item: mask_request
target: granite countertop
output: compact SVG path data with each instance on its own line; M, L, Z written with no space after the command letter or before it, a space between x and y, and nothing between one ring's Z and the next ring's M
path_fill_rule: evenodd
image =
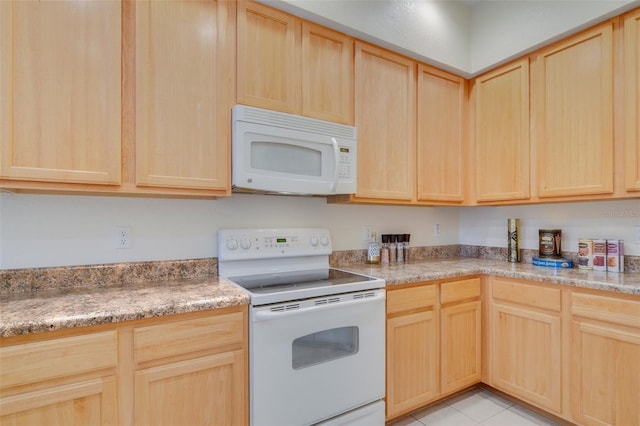
M613 273L609 272L577 269L560 269L537 266L527 263L511 263L501 260L492 260L472 258L451 258L449 259L437 259L404 263L393 263L385 265L355 264L341 264L333 265L337 268L385 279L387 286L424 281L459 277L480 274L497 275L507 277L600 290L633 295L640 295L640 273Z
M104 286L94 285L79 287L52 289L33 289L29 291L0 293L0 337L6 337L168 315L232 306L247 305L250 301L249 295L242 289L217 276L208 276L196 278L179 278ZM488 274L586 288L609 291L621 294L640 295L640 273L619 274L575 269L558 269L535 266L525 263L509 263L505 261L470 258L448 258L383 265L372 265L361 263L348 263L331 265L337 268L385 279L387 286L480 274Z
M0 337L5 337L132 320L218 308L248 304L250 299L247 293L238 287L219 277L212 276L198 278L178 279L101 287L86 287L32 291L20 293L0 294Z

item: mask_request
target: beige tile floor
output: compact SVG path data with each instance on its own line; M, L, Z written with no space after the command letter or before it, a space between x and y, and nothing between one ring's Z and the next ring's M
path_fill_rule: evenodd
M444 400L436 404L389 423L388 426L546 426L559 424L497 395L484 388L475 388L468 391Z

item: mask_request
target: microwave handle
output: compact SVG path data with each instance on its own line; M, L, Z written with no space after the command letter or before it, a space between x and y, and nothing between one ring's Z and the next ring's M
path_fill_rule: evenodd
M333 147L334 153L334 175L332 184L330 186L330 193L335 193L337 186L339 175L339 170L340 152L338 143L336 138L332 137L331 139Z

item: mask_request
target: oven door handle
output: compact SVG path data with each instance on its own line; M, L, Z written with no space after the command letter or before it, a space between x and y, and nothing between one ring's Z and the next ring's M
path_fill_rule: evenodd
M384 303L385 297L385 292L382 291L374 295L357 299L342 301L335 303L329 303L308 307L291 309L282 311L261 310L254 313L253 318L253 322L265 321L289 317L311 312L327 311L339 308L347 308L351 306L364 304L365 303L373 303L380 302Z

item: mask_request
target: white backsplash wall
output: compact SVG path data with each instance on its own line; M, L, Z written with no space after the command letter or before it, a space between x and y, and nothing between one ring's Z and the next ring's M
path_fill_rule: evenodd
M208 200L17 194L2 192L0 196L0 269L77 265L155 260L168 260L217 257L216 233L219 228L235 227L323 226L331 229L334 250L366 249L366 243L363 238L363 226L369 226L379 235L383 233L411 233L411 244L419 246L459 244L459 207L411 207L347 205L327 204L325 198L297 197L234 194L231 198ZM132 249L116 249L116 226L132 226ZM434 238L433 229L435 224L440 224L441 234L439 238Z
M577 252L578 239L582 238L621 239L625 240L625 255L640 256L640 245L635 243L635 226L640 226L640 200L636 200L569 203L517 206L491 207L468 207L460 209L460 244L499 247L507 247L507 218L520 218L520 248L538 250L538 229L562 229L562 251Z
M635 244L635 226L640 224L640 200L495 207L411 207L326 204L325 198L248 195L234 195L230 198L210 200L46 195L0 193L0 269L91 264L153 260L166 260L217 257L216 232L221 227L238 227L324 226L331 229L335 251L366 248L362 227L369 226L379 235L383 233L412 233L412 246L427 246L457 244L506 247L506 220L510 217L521 218L521 248L538 249L538 228L561 228L563 250L576 251L578 238L624 238L626 255L640 255L640 245ZM132 226L132 249L116 249L115 226ZM441 237L434 237L434 224L440 224Z

